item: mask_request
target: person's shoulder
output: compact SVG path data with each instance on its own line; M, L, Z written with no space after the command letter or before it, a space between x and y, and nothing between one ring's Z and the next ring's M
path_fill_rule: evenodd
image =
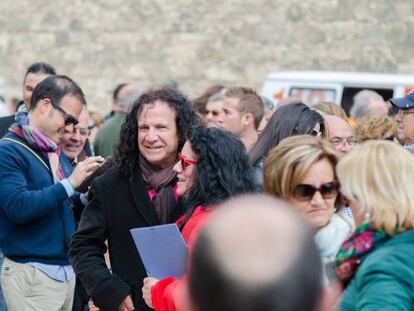
M7 152L15 150L19 150L25 147L22 145L27 145L26 143L22 141L19 137L11 133L8 133L1 138L0 139L0 153L5 152Z
M128 181L128 177L127 177L122 174L121 173L119 169L115 167L111 167L113 168L110 168L104 173L96 178L93 182L95 184L101 187L114 187L118 184L115 183L118 183Z
M0 124L8 124L8 123L10 124L14 122L15 116L13 115L8 115L10 116L6 116L0 117Z
M414 232L412 229L411 231L396 235L379 247L366 257L361 266L361 273L366 274L378 272L384 272L397 275L402 276L402 271L405 271L404 274L409 274L414 277L414 256L412 250L414 247Z
M99 129L98 133L101 132L106 133L104 132L112 131L113 128L118 126L120 123L120 121L115 118L110 118L109 120L105 122L101 128Z
M15 119L14 115L10 115L12 116L8 116L0 117L0 137L2 137L8 133L8 130L10 126L14 123L14 119Z

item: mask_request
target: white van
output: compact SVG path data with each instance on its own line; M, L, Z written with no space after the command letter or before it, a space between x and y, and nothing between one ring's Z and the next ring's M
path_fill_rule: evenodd
M301 100L305 103L311 105L321 101L327 101L334 102L343 107L348 115L353 102L353 96L361 90L366 89L373 90L382 95L385 100L395 97L401 97L405 95L414 88L414 75L406 75L367 73L307 71L291 71L289 72L275 72L271 73L267 76L262 89L262 95L276 102L289 97L295 97Z

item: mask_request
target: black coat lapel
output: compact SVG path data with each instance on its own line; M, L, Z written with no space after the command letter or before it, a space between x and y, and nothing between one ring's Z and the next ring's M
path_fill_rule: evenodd
M130 188L134 202L133 201L134 205L145 220L150 226L157 225L161 224L156 216L154 208L152 203L149 197L146 186L142 178L142 176L138 176L138 174L135 174L129 178Z

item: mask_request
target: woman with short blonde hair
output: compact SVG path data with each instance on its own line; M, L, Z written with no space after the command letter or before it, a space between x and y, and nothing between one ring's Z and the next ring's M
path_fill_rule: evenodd
M317 138L309 135L300 135L288 138L284 140L275 148L270 152L266 161L265 161L263 174L264 176L264 191L277 196L285 200L289 201L293 194L295 189L311 166L320 160L325 158L335 167L339 160L338 153L329 142Z
M326 283L335 276L335 258L343 241L348 238L353 228L352 217L344 215L342 209L336 213L335 207L340 207L340 202L338 194L339 186L335 173L335 167L338 162L338 154L330 143L319 138L308 135L302 135L285 138L278 146L271 150L264 164L264 188L265 192L276 196L289 202L304 215L315 230L315 241L319 249L324 265L325 271L324 278Z
M372 310L414 310L414 204L414 158L402 147L394 143L385 141L370 141L358 146L340 161L337 167L337 173L341 186L342 193L349 201L357 226L356 232L343 244L337 258L337 274L339 278L346 287L341 301L340 310L361 310L366 308Z

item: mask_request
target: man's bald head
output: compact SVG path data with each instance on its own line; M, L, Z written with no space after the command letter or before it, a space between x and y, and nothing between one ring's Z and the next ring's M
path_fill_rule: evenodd
M355 143L354 140L352 127L344 120L336 116L326 115L324 117L327 130L326 132L327 138L334 146L336 150L342 153L346 153L350 151L353 147Z
M211 310L313 310L321 293L321 266L319 254L313 242L313 235L305 222L293 209L277 199L262 195L251 195L237 198L224 203L215 214L210 222L201 233L194 247L191 261L189 278L191 299L198 311Z

